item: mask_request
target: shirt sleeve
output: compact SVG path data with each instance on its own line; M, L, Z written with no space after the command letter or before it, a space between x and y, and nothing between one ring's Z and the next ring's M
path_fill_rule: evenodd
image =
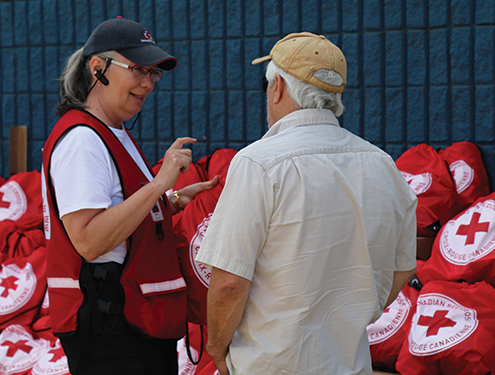
M239 154L231 162L226 183L216 207L196 260L210 267L216 267L252 281L255 264L266 238L271 217L274 197L274 187L263 166Z
M395 267L395 271L408 271L413 269L416 267L417 241L417 225L416 216L417 198L409 186L408 184L405 188L409 194L408 199L409 197L410 204L407 210L404 218L403 227L396 252Z
M71 130L57 143L51 159L50 174L54 188L60 217L82 209L94 209L109 208L112 204L112 198L114 194L115 178L111 165L112 161L107 149L97 134L89 128L81 126Z

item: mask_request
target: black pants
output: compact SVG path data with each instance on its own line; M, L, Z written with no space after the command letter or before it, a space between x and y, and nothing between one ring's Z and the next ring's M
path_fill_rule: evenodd
M123 308L124 294L119 282L120 278L120 266L115 263L109 263L102 265L84 263L80 277L82 290L86 298L78 314L78 328L76 334L60 337L61 343L68 359L69 368L72 375L95 375L99 374L110 375L174 375L178 373L178 366L176 346L177 340L173 339L169 340L149 339L129 325L122 312Z

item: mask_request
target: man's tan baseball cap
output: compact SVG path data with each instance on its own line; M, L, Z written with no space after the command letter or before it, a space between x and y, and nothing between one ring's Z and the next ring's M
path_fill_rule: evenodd
M278 41L271 50L270 55L258 58L252 61L252 65L254 65L271 60L281 69L305 82L308 82L326 91L341 93L344 91L346 83L346 75L347 69L345 57L340 49L322 35L317 35L307 32L293 33ZM320 69L326 69L334 71L340 74L343 79L343 86L338 86L330 85L314 77L313 73Z

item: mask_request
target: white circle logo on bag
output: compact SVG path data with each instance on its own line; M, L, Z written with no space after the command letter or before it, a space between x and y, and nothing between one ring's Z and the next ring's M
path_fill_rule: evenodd
M26 212L27 208L27 199L25 194L21 186L15 181L9 181L0 187L0 220L9 220L16 221Z
M433 293L429 294L419 295L417 303L417 311L413 317L408 340L409 344L409 351L414 355L420 356L436 354L456 345L468 338L476 329L478 325L477 315L476 310L463 306L451 298L440 294Z
M390 306L386 309L384 311L380 318L374 323L370 324L367 328L368 339L370 345L376 344L385 341L396 333L402 326L406 320L411 307L411 302L401 291L398 296Z
M14 264L3 265L0 271L0 315L4 315L9 314L19 309L27 303L31 298L35 291L37 280L34 272L30 263L28 263L21 269L18 265Z
M405 172L401 171L401 173L408 183L416 195L422 194L427 191L430 187L432 183L432 175L428 172L417 175L415 175Z
M449 169L451 170L456 186L457 193L459 194L468 188L471 184L474 178L474 170L463 160L459 160L450 164Z
M57 339L55 346L41 356L40 360L35 364L32 370L32 375L44 375L48 374L53 375L63 375L69 373L67 358L62 348L59 340Z
M42 355L49 349L50 345L48 341L43 339L35 340L21 325L12 325L3 330L0 336L0 358L3 358L0 362L0 374L11 374L24 373L33 367L39 360Z
M440 250L443 257L450 263L463 266L484 257L490 253L495 249L495 232L493 223L495 219L495 200L488 200L477 204L468 209L455 220L451 220L445 224L442 229L440 241Z
M209 286L211 275L211 271L205 266L195 260L196 256L198 253L203 240L207 229L211 220L212 213L210 213L202 222L197 228L196 234L195 234L190 243L189 252L191 265L197 277L206 288L209 288Z

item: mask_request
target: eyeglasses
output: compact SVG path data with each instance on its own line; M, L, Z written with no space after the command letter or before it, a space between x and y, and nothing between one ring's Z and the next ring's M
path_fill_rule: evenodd
M263 90L266 94L267 91L268 85L268 79L267 81L266 76L263 76L262 85Z
M154 70L148 69L142 66L136 65L131 66L111 59L111 63L124 68L129 69L134 76L139 79L141 79L145 77L149 74L155 83L159 81L162 75L162 71L157 69L158 70Z

